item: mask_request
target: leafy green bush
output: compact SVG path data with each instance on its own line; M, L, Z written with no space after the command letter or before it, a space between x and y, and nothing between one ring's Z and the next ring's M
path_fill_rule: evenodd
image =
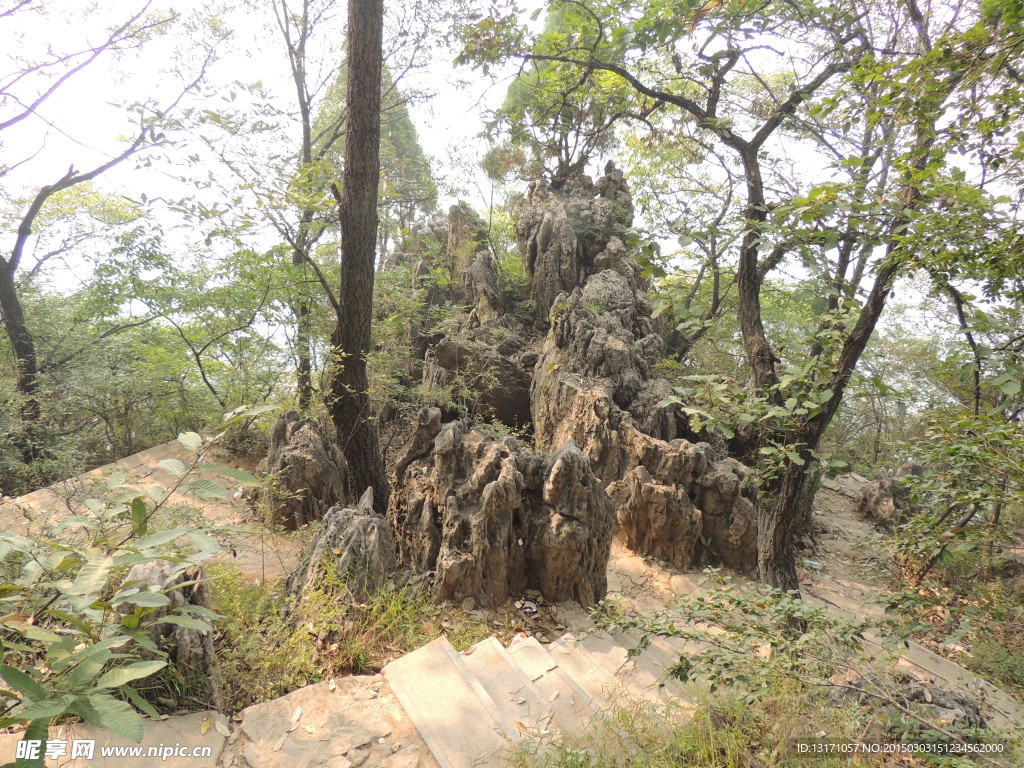
M456 648L464 648L489 635L489 626L452 606L437 606L425 597L411 597L406 591L386 584L365 603L354 601L345 579L329 566L322 569L323 577L304 591L302 601L287 618L283 618L287 600L281 585L247 584L237 569L219 566L214 571L214 609L223 615L218 654L228 710L235 711L285 694L297 688L343 674L373 674L390 661L445 633Z
M823 729L829 740L840 739L962 742L997 740L998 734L960 726L947 726L930 719L926 710L911 707L892 664L904 645L897 635L882 640L893 658L865 650L862 637L871 624L838 616L802 601L796 593L783 594L762 585L734 586L711 570L712 575L728 588L710 589L684 598L665 612L651 616L631 616L606 601L595 615L599 625L612 629L625 629L641 635L641 650L657 635L682 638L694 643L700 651L682 656L670 674L680 680L701 686L708 692L689 725L680 724L669 733L681 751L667 761L620 763L634 765L747 766L754 758L766 765L788 766L801 764L792 739L818 737ZM844 714L834 720L825 713L835 708ZM935 764L974 765L968 759ZM644 756L651 753L642 740L637 751ZM704 749L710 738L714 749ZM812 765L822 765L814 754ZM729 739L743 748L734 750ZM595 766L617 764L594 762Z
M162 461L161 468L179 477L169 492L153 485L147 492L128 484L127 472L115 471L95 494L76 502L73 515L57 523L43 522L27 536L9 531L0 532L0 570L5 578L0 593L0 641L4 653L0 673L7 686L1 692L7 705L0 712L0 728L29 723L26 738L38 738L55 718L75 716L137 742L142 738L142 721L135 708L153 716L156 712L139 692L139 683L168 668L167 653L150 638L152 628L163 623L209 632L216 613L190 604L159 617L154 612L171 604L166 588L153 590L123 580L130 567L165 559L175 564L167 583L175 588L196 583L174 584L175 580L220 550L212 529L200 530L178 527L155 531L152 525L174 491L189 492L204 500L230 498L230 491L217 482L192 475L211 443L195 433L182 433L178 440L197 456L188 466L175 458ZM256 480L245 473L204 463L205 467L251 483ZM254 410L232 414L225 423L254 415Z
M1015 627L1004 625L997 626L991 636L978 639L971 647L971 653L966 660L967 668L1009 689L1019 697L1024 696L1024 627L1018 623Z

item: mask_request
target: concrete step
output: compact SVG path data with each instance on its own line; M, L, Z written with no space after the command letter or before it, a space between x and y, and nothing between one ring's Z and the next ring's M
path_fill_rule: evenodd
M649 698L642 687L636 686L626 677L617 677L612 671L621 668L620 657L624 660L626 650L621 648L617 651L602 641L587 641L587 638L580 639L569 633L549 644L549 651L552 657L602 708L631 699ZM596 653L590 652L588 645L597 649Z
M504 765L503 754L516 737L495 701L444 636L388 664L382 674L442 768L499 768Z
M463 652L460 656L469 670L474 674L497 705L503 723L511 724L518 734L543 734L550 731L554 714L552 706L526 673L518 666L498 639L491 636Z
M644 651L629 662L626 669L635 669L638 675L642 675L651 680L650 686L654 687L659 693L668 695L678 700L689 704L693 704L693 695L683 683L669 676L669 671L676 663L679 657L679 653L673 653L654 638Z
M579 643L591 653L623 688L635 696L656 703L663 703L666 696L679 699L690 699L677 683L671 688L665 679L668 668L675 662L672 656L653 644L635 656L630 653L640 646L640 637L626 632L596 632L581 639Z
M584 736L587 727L602 711L600 706L576 681L569 673L558 664L546 648L534 637L515 641L508 651L514 662L532 682L552 708L554 716L553 724L558 733L577 738Z

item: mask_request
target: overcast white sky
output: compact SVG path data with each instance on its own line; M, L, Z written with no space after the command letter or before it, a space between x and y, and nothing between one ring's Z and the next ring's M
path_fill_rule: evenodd
M166 71L175 65L194 73L198 62L190 61L189 43L176 35L152 41L142 49L116 57L107 54L73 77L30 118L0 135L2 159L8 166L41 150L37 156L3 180L9 195L56 180L73 164L80 170L102 162L119 148L118 138L129 135L132 128L119 104L150 97L168 105L180 89L182 80ZM434 98L409 105L423 148L433 159L435 174L447 177L449 158L475 159L485 150L480 134L484 111L499 106L504 96L504 85L492 87L469 69L454 70L449 51L436 50L427 69L412 75L412 85L434 91ZM280 96L282 108L293 108L294 96L283 45L260 28L272 18L259 19L248 13L229 13L224 16L235 37L220 47L219 59L206 82L207 88L223 84L224 89L234 79L250 82L258 80ZM15 71L22 60L42 56L47 46L66 51L86 40L99 40L103 25L122 18L135 3L105 3L111 10L99 10L64 27L25 13L0 22L0 74ZM108 173L100 185L136 196L159 182L153 175L176 172L157 163L146 172L140 172L132 161ZM194 1L168 3L184 14L205 4ZM460 87L459 80L473 80L473 88ZM344 22L343 13L336 18L339 28Z
M170 70L197 71L189 41L176 34L153 40L141 49L116 56L106 55L74 77L29 119L0 135L0 162L8 164L39 154L0 181L0 187L8 196L23 196L59 178L72 163L80 170L99 164L119 150L118 137L130 136L134 127L126 121L122 103L153 97L166 106L180 91L182 78ZM437 48L429 64L408 83L434 92L433 98L412 104L410 110L423 148L432 159L434 172L443 186L462 187L457 193L481 208L488 202L489 190L475 163L487 148L480 134L486 112L501 105L511 66L497 84L466 68L456 70L452 64L453 52ZM294 97L285 55L280 40L263 27L273 20L268 8L264 19L242 10L223 14L235 37L220 48L220 58L206 82L207 90L226 91L232 80L261 81L278 95L283 109L294 109ZM22 60L44 56L46 49L72 50L84 40L99 40L105 26L121 20L142 2L107 2L98 11L60 23L26 14L0 21L0 76L16 70ZM175 175L187 172L185 165L171 166L158 159L146 168L133 159L103 176L98 186L137 199L145 192L150 199L176 187ZM198 0L163 0L163 4L184 14L207 11L207 4ZM226 172L213 163L192 171L201 176ZM198 147L183 145L167 154L180 159ZM340 12L335 20L340 35L345 16ZM82 9L77 0L66 0L68 8ZM180 194L188 194L193 188L179 185ZM324 35L326 46L336 37ZM197 241L206 235L196 231Z

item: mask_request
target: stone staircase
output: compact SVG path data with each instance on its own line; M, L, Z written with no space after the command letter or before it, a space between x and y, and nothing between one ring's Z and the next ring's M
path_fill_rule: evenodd
M641 654L629 656L638 639L627 635L593 631L579 636L569 633L546 645L531 637L517 638L507 649L493 636L460 653L443 636L391 663L383 669L384 678L441 768L495 768L508 765L508 753L524 740L540 745L557 741L562 735L579 738L596 718L601 718L613 704L644 702L662 704L672 699L684 712L692 708L692 698L683 685L667 678L667 672L684 649L683 641L657 638Z

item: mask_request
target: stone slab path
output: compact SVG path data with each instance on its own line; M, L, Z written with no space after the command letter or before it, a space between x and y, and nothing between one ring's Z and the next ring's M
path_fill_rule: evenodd
M180 478L159 466L161 461L173 459L190 466L196 456L174 439L67 480L17 498L0 498L0 529L24 533L38 529L41 522L56 523L74 514L81 514L83 500L97 494L104 482L118 470L127 472L126 483L144 492L152 485L169 492L178 484ZM232 525L244 527L252 533L218 533L224 552L215 559L236 563L248 581L271 581L285 577L297 565L302 549L301 535L273 533L264 530L255 522L246 500L216 502L202 501L176 490L164 506L169 515L154 517L154 524L169 527L178 523L172 517L176 506L186 505L197 512L196 517L209 525ZM236 482L199 464L193 477L215 480L229 486Z
M47 768L131 768L160 765L166 768L204 768L217 765L221 758L230 733L227 720L223 715L213 712L201 712L182 715L173 715L161 720L145 720L145 736L140 744L113 735L110 731L86 724L51 726L50 738L68 742L64 748L65 755L45 760ZM22 734L0 734L0 764L13 760ZM92 757L81 756L70 759L75 740L90 740L94 742ZM177 747L190 749L187 756L165 751ZM127 750L140 746L141 751L137 757L127 752L117 753L117 749ZM112 748L112 754L103 755L104 748ZM149 755L149 748L156 750L154 757ZM208 752L210 756L194 756ZM192 753L199 748L201 753Z
M700 649L673 638L658 638L639 655L629 655L638 639L626 634L611 635L598 629L588 613L573 605L545 606L548 623L569 630L557 637L546 627L545 641L522 632L507 648L493 636L460 653L443 636L385 666L381 675L343 678L302 688L276 700L248 708L232 722L208 712L148 721L143 746L175 744L211 747L211 759L171 758L159 764L195 768L217 765L227 768L372 768L504 768L515 745L549 743L562 734L582 737L591 723L615 704L644 702L674 709L683 716L694 707L695 689L667 680L667 671L680 656ZM805 598L840 614L876 620L885 613L873 600L882 590L884 560L877 531L851 514L861 478L827 481L815 504L820 533L815 563L799 571ZM171 488L177 479L158 466L165 458L190 459L188 452L174 440L68 482L17 499L0 501L0 526L24 531L32 517L45 513L52 521L71 514L83 489L121 468L129 473L130 482ZM664 609L674 598L703 589L701 575L676 573L663 563L635 555L616 543L609 564L609 594L628 612ZM985 703L990 722L998 729L1024 725L1024 707L998 689L950 661L913 642L902 655L900 665L922 680L967 692ZM289 537L251 534L226 543L250 580L280 578L296 564L301 545ZM181 499L194 506L212 523L247 524L247 511L240 503L212 504ZM94 737L109 745L129 744L81 725L53 729L54 738ZM148 766L146 759L111 757L88 765ZM18 734L0 735L0 760L13 756ZM85 767L83 760L47 762L51 766ZM879 634L868 634L868 644L881 648Z

